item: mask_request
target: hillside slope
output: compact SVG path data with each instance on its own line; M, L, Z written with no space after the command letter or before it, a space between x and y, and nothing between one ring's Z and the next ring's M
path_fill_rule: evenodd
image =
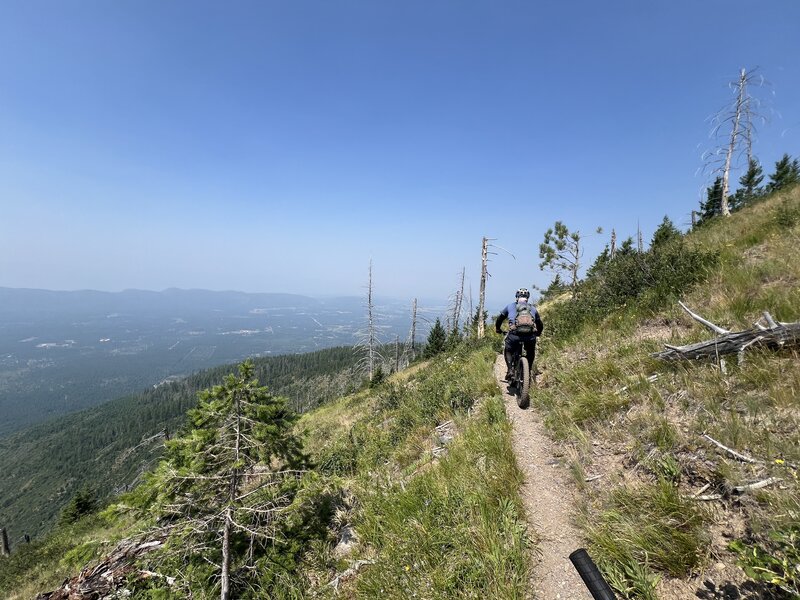
M701 278L687 293L659 297L633 296L568 335L545 339L540 352L540 377L534 403L569 456L576 486L582 491L578 511L590 545L616 589L628 598L740 598L792 597L800 592L797 548L800 499L797 466L800 462L800 357L797 350L748 349L741 364L734 357L711 363L666 363L650 357L665 344L678 345L710 338L714 335L689 317L675 302L680 298L707 319L733 330L747 329L767 311L783 322L800 321L800 187L795 187L689 233L686 245L715 255ZM569 300L551 306L544 316L560 323L582 306ZM757 460L753 463L740 462L705 438L704 434ZM737 487L769 480L762 489L738 492Z
M0 524L10 532L12 546L27 534L35 538L49 529L66 503L83 487L91 488L100 501L126 490L159 458L163 442L163 432L173 433L183 425L187 410L196 404L197 392L218 382L236 367L228 365L202 371L183 379L42 424L0 439L0 470L3 474L3 484L0 488ZM254 361L256 376L276 392L291 398L295 410L302 411L339 396L360 385L360 378L354 376L353 368L359 358L352 348L340 347L306 354L260 358Z
M544 309L546 328L537 359L540 372L531 410L539 412L573 476L576 502L572 512L592 553L620 597L651 599L792 598L798 595L799 482L800 356L796 350L751 349L742 363L664 363L651 356L663 347L711 337L675 304L680 298L708 319L733 328L747 328L765 309L784 322L800 320L800 262L796 260L800 231L800 188L796 187L673 240L655 254L632 253L587 283L575 300L564 299ZM500 338L466 342L375 387L349 395L305 414L296 426L314 467L303 473L286 522L260 554L248 553L242 542L237 597L304 598L527 598L538 533L526 527L519 491L523 477L513 454L511 428L492 370ZM0 567L0 584L11 598L27 598L107 554L118 538L153 534L158 478L119 500L111 510L57 530L47 541L22 548ZM218 548L208 546L204 555L157 553L143 558L138 568L159 574L145 580L129 574L132 597L214 596L219 590L212 563L220 560ZM703 435L756 459L751 463L738 461ZM765 480L770 483L755 491L740 487Z
M276 536L259 571L241 571L240 576L249 578L236 594L240 598L361 597L408 598L421 591L434 598L523 598L528 577L528 539L517 491L521 481L511 448L509 428L491 368L496 354L490 339L478 345L464 344L427 364L414 366L374 388L345 397L306 414L296 427L316 468L304 475L284 534ZM118 539L151 529L153 522L147 483L106 512L60 528L44 542L20 547L10 560L0 563L0 585L10 598L24 598L57 585L69 574L109 553ZM134 596L183 597L218 593L215 577L208 579L206 560L219 560L214 550L201 557L188 558L174 565L168 555L143 558L142 567L165 574L182 574L177 584L151 578L134 585Z

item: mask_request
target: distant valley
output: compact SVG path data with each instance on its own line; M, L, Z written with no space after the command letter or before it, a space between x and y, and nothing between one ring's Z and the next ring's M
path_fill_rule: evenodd
M364 323L363 299L355 297L317 298L287 294L256 294L173 289L157 292L131 290L115 293L90 291L58 292L39 290L0 288L0 415L0 436L58 415L66 414L216 365L234 362L246 357L306 352L334 346L354 344ZM380 323L386 343L398 336L405 342L410 328L410 301L379 300Z

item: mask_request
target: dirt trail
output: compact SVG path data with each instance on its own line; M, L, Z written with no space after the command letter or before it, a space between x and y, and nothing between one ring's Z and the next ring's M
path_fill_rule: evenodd
M518 408L515 397L507 393L506 384L501 380L505 373L505 363L502 356L498 356L494 369L496 378L503 392L507 415L513 427L512 440L517 461L525 476L521 492L532 537L537 540L537 556L530 585L534 597L540 600L591 600L591 596L567 557L574 550L584 545L583 540L571 523L569 518L572 511L572 491L566 479L567 474L553 453L551 443L545 432L541 419L534 409L522 410Z

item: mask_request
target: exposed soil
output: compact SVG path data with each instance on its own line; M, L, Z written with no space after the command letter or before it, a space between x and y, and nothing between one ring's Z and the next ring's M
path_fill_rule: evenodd
M582 538L569 519L573 511L573 492L568 481L568 474L555 454L553 446L546 434L541 418L533 409L523 411L517 406L515 397L507 393L507 388L502 379L505 374L505 362L500 355L495 364L495 376L504 394L506 412L513 427L513 445L517 461L525 476L521 492L532 537L537 540L537 551L530 587L533 598L545 600L575 600L592 599L568 558L569 554L584 545Z

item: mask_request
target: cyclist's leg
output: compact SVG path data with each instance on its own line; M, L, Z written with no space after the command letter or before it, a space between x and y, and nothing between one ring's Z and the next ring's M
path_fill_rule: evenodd
M504 356L507 368L506 380L507 380L512 368L515 355L519 355L521 348L521 342L518 337L512 334L508 334L505 339Z
M533 336L528 339L523 340L522 344L524 347L530 369L530 373L533 374L534 372L535 349L536 347L536 337Z

